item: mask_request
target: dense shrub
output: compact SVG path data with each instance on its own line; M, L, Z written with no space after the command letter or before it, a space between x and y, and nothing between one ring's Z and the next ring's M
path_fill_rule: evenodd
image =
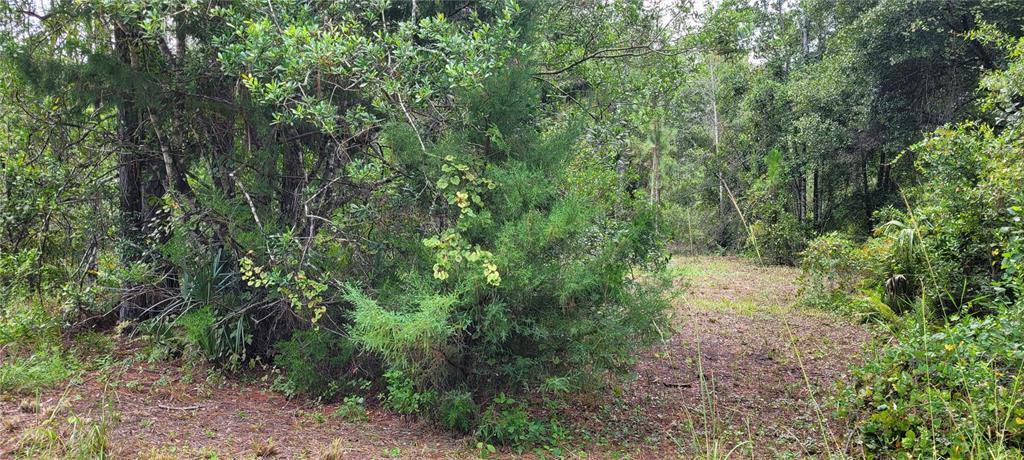
M434 408L437 401L437 392L433 390L418 390L414 380L398 370L392 370L385 373L384 377L387 383L387 392L384 399L385 405L390 409L400 414L408 414L429 413L429 410Z
M785 199L777 193L778 185L767 179L756 183L748 192L750 224L745 244L747 254L755 257L765 263L794 265L797 261L799 253L807 243L808 229L790 212L785 209Z
M900 334L900 342L870 359L854 372L855 384L849 390L846 409L862 416L863 446L873 454L882 457L905 455L912 457L946 458L1019 457L1024 443L1024 377L1020 372L1024 363L1024 312L1018 307L985 318L956 317L950 325L936 328L917 320Z
M419 410L423 403L412 395L443 394L451 389L515 388L542 382L549 377L565 377L579 381L604 377L603 371L626 369L634 358L633 351L651 341L665 318L661 286L632 275L638 270L658 271L663 263L664 242L655 228L657 211L620 190L606 190L608 167L599 160L575 157L580 143L574 123L538 127L528 115L537 108L536 89L527 68L510 67L497 77L489 79L479 93L466 94L473 113L465 126L436 148L443 161L436 166L443 197L447 195L449 223L434 235L409 244L409 262L392 277L345 288L344 299L351 307L347 332L362 349L382 358L388 369L401 374L387 397L404 412ZM403 130L391 132L394 152L403 159L423 156L419 143L403 141ZM495 101L505 101L526 112L513 114ZM593 175L594 181L584 181L566 174L570 162L574 175ZM491 144L490 152L473 146ZM484 129L485 123L496 123L492 129Z
M480 409L473 399L472 394L467 391L452 390L444 394L440 399L437 411L437 418L442 425L447 428L462 433L470 433L476 427Z
M311 329L295 332L290 339L277 343L274 362L283 372L283 376L287 381L284 386L294 392L315 398L331 399L341 393L355 390L355 377L349 374L351 360L356 349L349 339L324 329Z
M801 275L799 281L799 294L802 302L824 309L836 309L859 315L864 319L874 318L880 316L885 319L892 319L894 313L889 305L883 302L884 281L887 277L889 255L891 251L891 243L885 239L875 238L861 244L839 233L830 233L811 240L800 256Z

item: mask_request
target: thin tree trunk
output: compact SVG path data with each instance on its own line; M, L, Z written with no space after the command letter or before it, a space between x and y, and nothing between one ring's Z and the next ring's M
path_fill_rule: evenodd
M660 154L660 146L661 142L660 129L660 125L656 119L653 125L653 145L651 160L650 195L651 204L656 204L660 202L660 186L659 182Z
M822 221L821 216L822 209L821 202L822 197L821 190L821 183L820 179L819 168L815 167L813 171L813 177L812 184L813 188L812 195L813 202L812 206L813 218L813 223L815 230L820 230L820 226Z
M798 174L796 186L797 187L798 215L798 220L802 223L806 221L807 209L807 195L806 184L807 180L802 170Z
M301 208L301 192L304 185L304 169L301 145L291 144L284 146L282 159L281 186L279 201L282 217L286 223L298 227Z
M190 198L193 196L193 192L185 180L183 175L180 171L177 163L171 152L168 139L161 135L160 128L160 119L151 109L148 112L150 122L160 151L165 173L166 182L165 186L166 190L175 190L185 197Z
M711 121L712 135L715 163L718 170L717 172L720 179L722 175L722 162L720 156L720 123L717 102L717 95L718 85L716 64L715 60L717 56L712 55L709 61L709 82L708 95L711 106L712 117ZM718 190L718 208L719 220L724 219L725 213L725 195L723 187L724 182L719 179Z
M886 153L883 149L880 153L878 172L876 183L876 191L879 195L883 195L888 192L889 186L889 167Z
M118 176L120 215L120 231L122 239L120 254L122 266L130 267L141 260L144 229L144 222L147 220L142 176L146 160L138 151L141 144L139 115L131 93L126 91L123 95L118 108L117 129L118 143ZM118 310L119 320L124 321L135 319L146 306L138 284L130 281L125 281L121 287L122 292ZM130 48L133 37L123 26L117 26L114 32L114 39L118 57L123 65L134 68L136 60Z

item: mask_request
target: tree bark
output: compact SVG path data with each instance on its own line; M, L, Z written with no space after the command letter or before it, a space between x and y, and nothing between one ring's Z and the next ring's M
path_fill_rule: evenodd
M889 189L889 167L886 153L883 149L880 153L878 172L876 183L876 191L879 195L883 195L887 193Z
M813 188L812 194L813 200L812 208L813 216L813 225L816 230L820 230L821 222L822 222L821 215L822 210L821 207L821 183L820 179L819 168L815 167L812 174L813 174L812 184Z
M129 267L141 260L146 211L142 175L146 160L138 151L141 143L139 114L134 102L134 95L127 92L122 96L118 109L117 128L118 144L118 179L122 245L120 251L121 266ZM146 305L138 285L127 280L122 286L122 292L118 310L119 320L125 321L137 318ZM123 26L115 27L114 38L117 55L122 64L131 68L135 68L136 60L131 49L132 41L136 37Z
M286 224L298 227L302 207L301 203L302 191L305 182L302 146L295 142L283 146L282 157L282 169L280 187L279 204L283 220Z
M861 178L861 185L862 205L864 209L864 225L870 227L869 223L871 219L872 207L868 179L868 153L865 151L861 153L861 166L860 170Z

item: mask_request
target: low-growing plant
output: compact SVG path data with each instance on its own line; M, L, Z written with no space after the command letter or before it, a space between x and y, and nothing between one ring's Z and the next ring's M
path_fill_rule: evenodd
M51 386L64 381L72 377L80 367L79 363L71 356L62 352L58 346L51 346L40 349L26 357L19 357L9 358L0 364L0 392L31 393Z
M84 417L78 414L72 413L63 418L49 417L40 424L29 429L20 434L12 454L19 458L47 458L103 460L111 457L111 450L108 435L112 416L109 403L105 401L99 417Z
M484 444L499 445L509 447L519 452L536 447L552 447L557 446L567 438L567 432L558 422L556 418L536 419L528 412L525 404L501 393L494 399L489 407L484 411L475 433L476 438Z
M886 457L931 458L976 458L1006 455L1017 458L1024 443L1024 380L1021 371L1024 366L1024 311L1019 307L982 318L953 316L949 325L934 327L920 320L913 321L900 336L900 342L880 352L854 371L855 384L847 390L842 410L859 416L864 445L869 452Z
M418 391L414 381L401 371L392 370L385 373L384 377L387 383L387 393L383 399L388 408L396 412L409 415L418 414L433 407L437 400L437 394L434 390Z
M438 405L436 418L445 428L463 433L469 433L476 427L478 415L480 410L478 406L474 401L471 393L467 391L458 391L456 390L447 392L441 397Z
M49 312L39 303L32 301L25 300L18 302L12 302L0 308L0 347L4 347L6 353L16 354L29 352L39 347L56 343L60 330L56 315Z
M365 398L360 396L351 395L344 398L341 405L336 408L332 414L332 416L351 422L361 422L369 419L366 408L365 402Z

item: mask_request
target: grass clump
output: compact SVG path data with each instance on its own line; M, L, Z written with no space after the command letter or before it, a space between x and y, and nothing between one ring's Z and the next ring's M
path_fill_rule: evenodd
M42 305L27 302L10 305L8 309L0 311L0 392L11 392L19 394L29 394L52 386L71 378L81 367L79 362L71 353L65 353L60 344L59 330L56 320ZM90 348L102 342L93 335L85 334L86 339L78 342L78 347Z
M10 359L0 365L0 392L13 392L23 394L31 393L57 384L71 378L80 367L78 362L72 357L65 355L58 347L48 347L37 351L29 356Z

